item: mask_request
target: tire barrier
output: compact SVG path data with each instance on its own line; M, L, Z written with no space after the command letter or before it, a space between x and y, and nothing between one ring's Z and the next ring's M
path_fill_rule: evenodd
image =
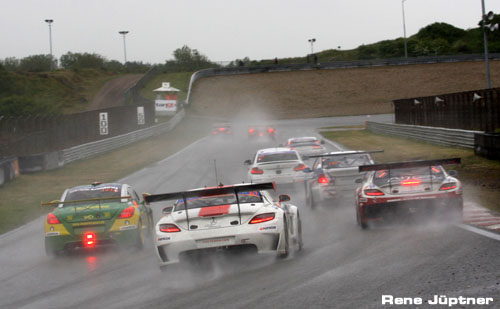
M0 158L0 186L10 181L19 175L19 170L18 159L14 157L9 157L11 158Z
M500 133L477 133L473 136L475 137L474 150L476 155L483 156L491 160L500 160Z

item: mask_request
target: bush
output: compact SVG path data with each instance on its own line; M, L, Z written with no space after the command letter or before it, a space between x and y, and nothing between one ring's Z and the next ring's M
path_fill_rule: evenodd
M32 72L39 72L50 71L51 56L49 55L33 55L24 58L20 60L19 69L19 70L23 71Z

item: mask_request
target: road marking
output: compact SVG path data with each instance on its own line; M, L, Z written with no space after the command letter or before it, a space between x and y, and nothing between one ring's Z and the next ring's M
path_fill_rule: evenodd
M496 240L500 241L500 235L496 233L488 231L481 229L468 225L460 223L458 224L454 224L458 227L483 236Z

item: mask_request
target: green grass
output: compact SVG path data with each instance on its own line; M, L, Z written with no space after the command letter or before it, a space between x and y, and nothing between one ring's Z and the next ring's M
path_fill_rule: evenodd
M153 90L161 87L162 82L170 82L170 85L180 90L179 95L179 100L185 100L187 97L190 79L193 72L180 72L178 73L165 73L157 75L150 80L140 91L141 96L148 99L155 100L156 96Z
M328 139L333 140L351 149L367 150L384 149L383 153L373 154L373 158L378 162L392 162L412 160L420 160L461 157L463 163L459 166L449 166L448 169L454 169L458 171L458 178L464 183L464 196L466 201L471 201L485 207L496 211L500 211L500 183L499 179L500 171L500 162L488 159L475 155L473 150L461 148L453 148L426 143L408 139L400 138L384 135L375 134L365 130L359 130L355 131L334 131L322 132L323 136Z
M174 153L210 132L210 124L196 118L197 125L195 128L190 121L183 121L171 132L147 139L89 159L75 162L57 170L20 175L12 181L0 187L0 234L5 232L47 213L50 209L40 207L40 202L59 199L65 188L99 181L106 182L115 181L141 168L158 161Z

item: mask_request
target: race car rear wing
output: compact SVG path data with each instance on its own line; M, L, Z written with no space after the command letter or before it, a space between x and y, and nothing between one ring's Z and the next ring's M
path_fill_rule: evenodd
M452 158L448 159L428 160L423 160L400 162L387 163L358 166L359 172L375 171L380 170L387 170L396 169L417 167L430 166L450 164L461 164L461 158Z
M75 203L94 202L106 201L110 200L125 199L129 200L133 198L130 196L119 196L117 197L108 197L102 198L84 199L80 200L64 201L41 202L40 206L53 206L63 204Z
M239 222L241 225L241 212L239 199L237 193L259 190L272 190L276 191L276 187L273 181L268 183L248 184L241 184L230 186L223 186L211 188L206 188L187 191L149 195L143 194L144 199L146 203L157 202L165 200L183 199L184 203L188 230L190 229L187 205L187 198L229 194L235 194L238 208Z
M303 157L312 158L331 157L336 156L355 155L359 154L363 154L380 153L385 151L383 150L373 150L369 151L351 151L333 152L316 155L311 155L305 156Z

